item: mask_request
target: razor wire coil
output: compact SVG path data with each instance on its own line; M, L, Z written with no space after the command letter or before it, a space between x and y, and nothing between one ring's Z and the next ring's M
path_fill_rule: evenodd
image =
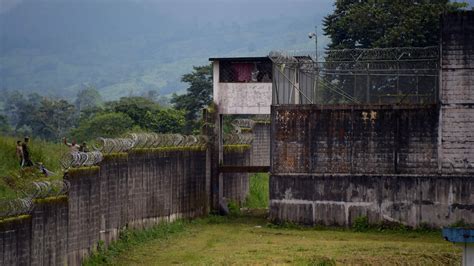
M33 208L32 199L30 198L20 198L16 199L6 200L1 200L0 203L0 218L2 218L21 215L30 213L31 212Z
M70 185L69 181L65 180L54 180L50 181L37 181L33 182L22 191L21 190L22 197L15 199L8 199L0 200L0 218L3 218L21 215L28 214L32 212L34 208L34 199L40 199L64 195L69 192Z
M93 151L91 152L69 152L64 154L60 160L60 163L64 170L73 167L91 166L97 164L103 160L103 156L102 152L98 151Z
M202 135L198 135L196 136L192 135L170 134L144 133L132 133L127 136L133 143L132 148L149 148L172 147L182 147L199 146L203 146L207 145L208 140L206 136Z
M232 121L232 125L236 128L246 128L253 129L256 123L254 120L250 119L235 119ZM240 133L240 130L239 131Z
M24 194L28 197L34 199L44 198L49 197L54 197L66 194L69 190L70 184L68 180L54 180L50 181L37 181L33 182L28 190Z
M225 145L250 145L253 141L253 135L251 134L242 134L234 133L230 133L228 134L224 134L223 141Z

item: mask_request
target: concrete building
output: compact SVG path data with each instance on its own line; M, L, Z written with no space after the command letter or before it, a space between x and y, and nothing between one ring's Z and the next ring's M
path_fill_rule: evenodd
M269 115L272 98L272 61L267 57L238 57L230 58L209 58L213 65L213 93L214 101L217 105L219 114L225 115L236 114L242 114Z

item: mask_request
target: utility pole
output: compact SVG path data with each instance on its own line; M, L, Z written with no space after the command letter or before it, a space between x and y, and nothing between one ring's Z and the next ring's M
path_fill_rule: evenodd
M315 42L315 60L317 63L318 59L318 41L317 30L317 26L315 26L315 30L314 32L310 32L308 35L309 38L312 39L314 38Z
M319 84L319 65L318 60L319 62L318 53L318 41L317 30L317 26L315 26L315 31L308 34L308 36L310 39L314 38L315 42L315 57L314 62L316 66L316 77L315 82L313 88L313 103L316 103L317 97L316 95L318 90Z

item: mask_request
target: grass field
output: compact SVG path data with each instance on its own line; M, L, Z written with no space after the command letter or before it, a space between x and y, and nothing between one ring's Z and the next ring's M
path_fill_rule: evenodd
M175 224L162 225L151 230L153 237L146 230L136 234L128 232L126 240L119 241L109 252L102 253L92 258L86 265L108 264L113 265L150 265L195 264L203 265L214 264L247 264L258 265L273 264L322 265L355 264L360 265L452 265L460 263L461 250L450 243L443 240L439 232L389 231L381 232L377 231L357 232L342 229L281 227L270 225L264 217L252 215L233 218L213 216L189 222L179 222Z
M47 179L36 173L32 174L30 170L24 171L20 171L19 163L16 157L16 141L23 139L5 136L0 136L0 199L5 198L13 198L17 197L17 190L23 185L29 182L40 179L42 180ZM31 150L31 157L34 162L42 162L47 169L56 173L56 175L48 178L51 179L60 178L62 175L60 164L61 155L68 149L65 145L58 143L53 143L35 139L31 139L29 146Z
M269 202L269 177L268 173L258 173L250 176L249 185L249 194L245 202L244 207L256 209L254 208L268 208Z

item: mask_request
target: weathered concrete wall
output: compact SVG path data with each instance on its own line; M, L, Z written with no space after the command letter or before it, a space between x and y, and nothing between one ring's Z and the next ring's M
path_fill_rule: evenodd
M99 229L100 215L100 182L99 167L81 169L73 169L68 172L64 178L69 181L70 186L68 194L68 232L67 237L68 251L67 256L68 265L77 265L94 250L99 239L100 227Z
M249 173L223 173L223 195L227 201L231 200L235 201L240 204L244 203L247 196L249 192ZM250 164L251 148L246 148L242 150L234 149L224 149L224 164L231 166L244 166Z
M442 19L442 30L441 49L442 53L441 64L442 69L441 74L441 109L440 124L442 125L440 129L441 134L440 159L443 172L448 173L474 173L474 55L474 12L469 11L444 15Z
M330 108L322 108L316 105L281 105L272 107L272 133L274 138L272 144L272 173L345 173L400 174L437 172L438 110L436 106L406 106L402 107L380 106L334 106Z
M272 100L272 83L227 83L223 83L219 82L220 78L219 67L219 61L213 61L213 99L219 109L219 114L270 114L270 107Z
M179 151L171 151L169 152L154 152L150 153L138 152L129 154L129 176L128 197L129 211L128 215L129 226L138 227L146 227L157 223L164 219L169 221L184 217L193 217L205 214L207 209L207 191L205 187L206 177L206 152Z
M253 137L251 154L250 165L255 166L269 166L270 164L270 123L257 121L256 122L252 130Z
M345 175L339 174L329 175L305 174L283 175L272 175L270 179L270 211L271 219L278 221L289 221L307 224L318 224L347 226L352 224L357 217L366 215L371 223L386 221L398 222L414 227L424 223L434 227L446 226L462 219L467 222L474 222L474 178L467 176L454 176L448 177L409 175Z
M81 265L82 261L94 251L101 239L107 245L118 238L119 232L126 227L143 228L151 226L163 221L171 221L183 217L194 217L206 214L209 210L208 196L210 191L206 166L206 151L199 149L170 149L141 150L125 153L107 155L99 166L71 169L64 177L70 184L68 196L35 200L34 209L31 215L12 219L0 220L0 265Z
M30 260L27 264L31 263L33 265L67 265L68 235L68 199L65 195L60 197L49 199L39 200L36 204L32 215L31 250Z
M441 57L442 75L442 79L441 100L445 103L455 104L456 103L461 104L474 103L474 92L473 88L474 84L474 56L474 11L466 11L447 14L443 16L441 26L442 30L441 43L442 59Z
M224 114L269 114L272 96L272 83L219 83L218 87L219 91L219 98L217 102L219 109L219 113Z
M0 265L29 265L31 260L31 239L32 235L31 231L32 227L32 219L30 215L26 215L12 219L0 222Z
M100 238L107 246L113 241L118 239L119 230L127 225L128 219L128 154L124 153L112 157L107 155L100 164Z

